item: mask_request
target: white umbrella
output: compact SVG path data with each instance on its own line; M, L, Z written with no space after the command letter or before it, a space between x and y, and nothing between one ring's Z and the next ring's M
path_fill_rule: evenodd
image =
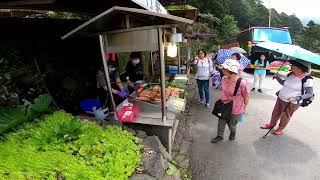
M229 49L234 50L238 52L239 53L243 53L241 54L246 53L247 53L243 48L237 47L233 47Z

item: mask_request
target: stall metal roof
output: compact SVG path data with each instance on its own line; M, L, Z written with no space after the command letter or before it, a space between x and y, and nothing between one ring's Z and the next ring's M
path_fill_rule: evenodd
M115 6L100 14L81 25L73 30L62 37L63 40L71 36L80 35L92 35L114 30L127 29L140 27L147 26L156 26L172 24L192 24L193 20L183 18L171 15L157 13L146 10L139 9ZM125 20L130 20L130 25L129 23Z
M60 11L71 12L90 15L96 15L114 6L121 6L128 7L141 8L141 6L134 2L130 0L95 0L85 1L63 0L4 0L0 2L0 8L5 9L28 9L39 10Z

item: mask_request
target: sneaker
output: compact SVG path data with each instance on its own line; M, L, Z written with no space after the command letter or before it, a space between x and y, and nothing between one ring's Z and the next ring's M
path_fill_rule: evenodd
M216 137L211 140L211 143L216 143L223 140L223 137L219 136Z
M209 108L210 108L210 104L208 103L206 103L206 107Z
M205 104L204 100L198 100L198 104Z
M262 129L271 129L273 127L269 124L265 124L260 127Z
M231 132L229 138L230 142L231 141L235 140L235 137L236 133L235 132Z
M283 130L279 128L272 133L275 135L279 135L283 134Z
M262 93L262 90L260 89L258 89L258 92Z
M255 88L252 88L251 91L255 91Z

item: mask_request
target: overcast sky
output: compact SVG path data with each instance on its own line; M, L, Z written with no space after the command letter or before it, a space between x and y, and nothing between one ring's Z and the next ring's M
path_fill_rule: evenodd
M320 0L270 0L271 9L272 8L276 9L279 13L284 12L290 15L294 14L299 17L302 21L314 20L318 22L319 24L320 20ZM269 0L262 0L267 8L269 7Z

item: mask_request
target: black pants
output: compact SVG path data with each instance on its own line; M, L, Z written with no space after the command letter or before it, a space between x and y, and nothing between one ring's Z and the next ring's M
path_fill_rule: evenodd
M98 88L97 91L98 97L100 101L103 108L108 107L110 110L113 109L112 104L111 98L110 97L109 92L102 88ZM115 94L113 94L114 102L115 100L115 105L117 106L125 100L127 98L122 98Z
M103 108L103 109L107 107L110 109L112 107L111 103L111 99L108 91L107 91L101 87L102 88L98 88L97 91L97 95L100 102Z

